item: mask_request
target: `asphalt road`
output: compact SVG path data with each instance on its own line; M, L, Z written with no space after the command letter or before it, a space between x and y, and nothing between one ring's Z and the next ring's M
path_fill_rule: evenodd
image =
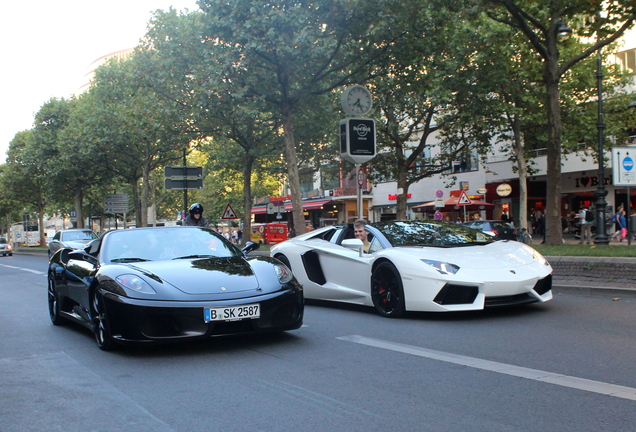
M520 308L464 314L412 314L401 320L381 318L370 309L313 303L306 306L305 325L299 330L278 335L224 338L201 342L103 352L96 347L92 334L74 325L56 327L49 322L46 299L46 257L16 255L0 259L0 432L27 431L343 431L561 431L633 431L636 420L636 307L636 299L583 295L557 291L552 302Z

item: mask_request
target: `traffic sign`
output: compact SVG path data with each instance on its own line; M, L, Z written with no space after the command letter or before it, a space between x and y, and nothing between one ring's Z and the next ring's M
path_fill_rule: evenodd
M267 204L267 214L269 214L280 213L285 212L285 207L282 203L276 202L271 202Z
M165 178L164 181L164 186L166 190L193 190L202 189L203 185L203 178L195 179L179 179Z
M457 205L468 205L472 204L472 202L468 197L465 192L465 191L462 190L459 197Z
M636 169L634 166L634 162L636 158L636 146L629 147L613 147L612 150L613 186L636 186Z
M109 194L105 196L103 204L104 208L104 213L121 214L125 213L129 213L129 201L128 194Z
M203 168L198 166L165 166L164 169L164 174L166 178L170 178L174 180L183 179L185 178L190 179L199 179L203 177Z
M437 220L442 220L443 216L443 213L439 212L436 212L434 215L434 219Z
M436 198L435 202L435 206L436 208L440 208L445 206L445 199L443 198Z
M436 198L442 198L444 196L444 192L441 190L437 190L435 194Z
M358 185L361 189L363 187L365 178L364 171L362 167L361 166L358 170L357 177Z
M228 203L225 209L221 218L222 219L237 219L238 217L234 211L229 203Z

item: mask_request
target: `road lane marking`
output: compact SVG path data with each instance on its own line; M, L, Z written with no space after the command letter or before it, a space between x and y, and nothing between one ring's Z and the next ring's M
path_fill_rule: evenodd
M357 335L350 335L336 338L338 339L364 345L418 356L474 368L508 375L590 392L636 401L636 388L622 386L581 378L554 373L497 362L414 346L365 337Z
M46 275L46 272L30 269L14 266L4 264L0 264L0 266L8 268L20 270L24 271L29 272L40 275Z

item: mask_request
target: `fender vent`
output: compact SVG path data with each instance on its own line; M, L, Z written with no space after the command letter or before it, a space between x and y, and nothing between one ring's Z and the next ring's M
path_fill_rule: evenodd
M305 271L308 277L311 281L320 285L324 285L326 283L326 279L322 270L318 254L314 251L309 251L302 254L302 260Z

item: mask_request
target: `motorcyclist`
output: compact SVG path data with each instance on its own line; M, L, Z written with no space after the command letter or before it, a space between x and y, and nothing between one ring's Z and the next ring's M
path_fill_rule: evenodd
M209 227L207 219L202 216L203 211L203 207L200 203L196 203L189 207L189 215L185 218L183 222L183 226L192 226Z

